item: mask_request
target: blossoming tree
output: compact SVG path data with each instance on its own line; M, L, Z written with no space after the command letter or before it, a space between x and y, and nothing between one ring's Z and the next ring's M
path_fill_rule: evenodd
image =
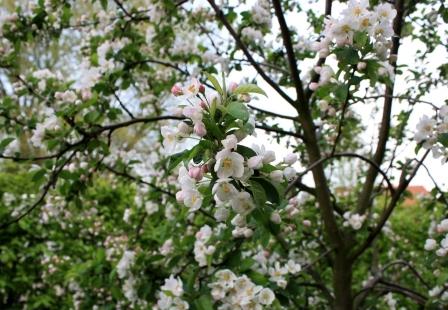
M412 180L420 170L432 171L424 162L430 157L448 160L448 104L426 100L425 96L446 86L447 64L440 63L428 72L426 68L445 45L448 14L443 2L403 0L387 1L266 1L161 1L151 0L19 1L7 1L0 9L0 157L2 166L0 224L0 304L8 309L73 307L77 309L324 309L441 307L448 305L448 284L444 258L448 253L448 219L444 219L448 199L435 178L431 198L421 202L414 228L391 224ZM418 48L412 63L400 60L401 45ZM345 164L354 167L354 183L340 187ZM426 112L415 127L410 120L422 105ZM416 149L402 157L400 150L411 142ZM282 106L294 111L290 116L278 111ZM270 103L266 110L259 107L262 97ZM258 134L257 146L247 142ZM404 79L409 87L395 87Z

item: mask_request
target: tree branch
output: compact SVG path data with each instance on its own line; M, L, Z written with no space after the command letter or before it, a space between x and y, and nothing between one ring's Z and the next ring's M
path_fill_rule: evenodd
M264 130L268 132L274 132L280 134L295 137L304 140L304 137L301 135L297 133L288 131L281 129L263 125L257 125L255 126L257 129L261 129Z
M370 164L382 175L388 186L388 188L392 195L396 192L389 178L388 177L375 162L361 155L354 153L337 153L326 157L322 158L318 161L312 164L302 172L298 174L297 178L291 183L289 185L285 192L285 194L289 192L296 184L298 182L300 182L301 178L310 171L316 166L322 164L328 160L334 158L347 157L358 158Z
M392 86L386 86L383 114L379 134L377 147L372 160L380 167L387 149L386 148L390 133L390 126L391 118L394 87L394 81L392 81ZM404 0L397 0L395 4L395 8L397 12L397 15L394 20L393 27L395 33L390 54L389 62L393 67L396 72L396 62L398 51L400 44L400 36L404 19L403 12ZM370 166L368 169L365 181L357 205L357 212L362 214L371 206L371 196L375 180L378 174L377 170Z
M382 215L377 225L369 235L365 241L349 258L353 261L361 255L369 248L371 244L376 238L379 234L392 213L394 209L397 205L402 195L416 174L423 162L426 158L430 152L428 149L423 156L421 160L419 160L416 166L410 174L407 180L405 176L405 171L402 172L400 183L397 188L395 192L392 196L387 208Z
M298 117L296 117L284 115L279 114L269 111L259 108L256 107L252 105L248 104L248 107L260 113L261 113L274 117L286 119L294 121L297 121L298 119Z
M292 45L290 32L285 19L284 14L282 10L281 4L279 0L272 0L273 4L276 15L279 23L284 45L287 53L288 62L292 78L297 94L297 101L301 104L306 104L304 92L299 70L297 66L297 62L295 57L293 45Z
M32 205L24 212L16 217L0 225L0 231L8 227L13 224L19 222L23 218L29 214L44 201L50 189L57 183L58 177L61 172L66 165L70 162L77 152L75 149L66 160L56 169L52 173L48 181L43 188L42 192L38 200Z
M237 45L243 52L246 57L250 63L262 78L282 97L288 102L293 105L295 104L294 100L285 93L278 84L271 79L264 71L261 67L254 59L249 51L247 47L242 41L240 36L235 31L232 26L226 18L223 12L215 2L214 0L207 0L215 12L216 16L223 24L229 32L234 39Z

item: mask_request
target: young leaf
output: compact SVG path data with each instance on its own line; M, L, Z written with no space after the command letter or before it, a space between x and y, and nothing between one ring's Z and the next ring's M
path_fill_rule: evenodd
M208 79L212 84L217 92L222 96L223 96L223 91L218 81L213 75L206 73Z
M267 200L267 197L264 189L262 185L259 183L255 181L250 181L250 189L252 192L256 205L261 207L264 206Z
M250 148L242 145L238 145L237 148L237 153L241 154L243 157L248 158L258 155Z
M341 48L337 48L335 51L337 58L341 63L348 64L356 64L358 63L360 59L358 53L354 48L350 47L345 47Z
M15 138L11 137L10 137L3 139L0 143L0 152L4 150L11 142L15 140Z
M258 183L259 187L260 185L263 190L263 193L267 199L269 201L275 203L279 203L281 199L280 198L280 194L277 188L268 180L264 178L260 177L254 177L252 178L251 179L251 185L255 184L253 183Z
M263 95L267 97L267 96L263 89L262 89L258 86L255 84L244 84L239 86L232 92L235 94L236 94L257 93Z
M231 102L227 108L227 112L235 118L242 120L245 122L248 120L250 115L246 105L240 102Z
M200 310L213 310L213 302L210 296L207 295L203 295L194 301L195 307L195 309Z
M438 143L439 141L443 146L448 147L448 133L443 133L439 135L437 141L438 139Z

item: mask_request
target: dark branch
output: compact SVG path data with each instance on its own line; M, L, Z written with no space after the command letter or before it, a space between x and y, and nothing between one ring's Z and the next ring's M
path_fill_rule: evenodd
M295 104L294 100L287 95L280 87L277 83L272 80L264 71L261 67L254 59L249 51L247 47L242 41L240 36L235 31L232 26L226 18L223 12L215 2L214 0L207 0L212 7L216 14L216 16L223 24L229 32L234 39L237 45L243 52L246 57L250 63L261 77L282 97L288 102L293 105Z
M304 92L299 70L297 66L297 62L295 57L294 50L291 40L291 35L285 19L284 14L282 10L281 4L279 0L273 0L273 4L274 8L280 27L284 45L287 53L288 62L293 82L295 86L297 94L297 101L301 104L306 104Z

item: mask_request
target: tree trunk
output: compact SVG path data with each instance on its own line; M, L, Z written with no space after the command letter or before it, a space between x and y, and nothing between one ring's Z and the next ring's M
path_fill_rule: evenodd
M334 301L334 310L349 310L353 309L352 296L352 265L350 261L347 256L347 251L341 249L339 253L336 253L333 269L333 285L335 298Z

